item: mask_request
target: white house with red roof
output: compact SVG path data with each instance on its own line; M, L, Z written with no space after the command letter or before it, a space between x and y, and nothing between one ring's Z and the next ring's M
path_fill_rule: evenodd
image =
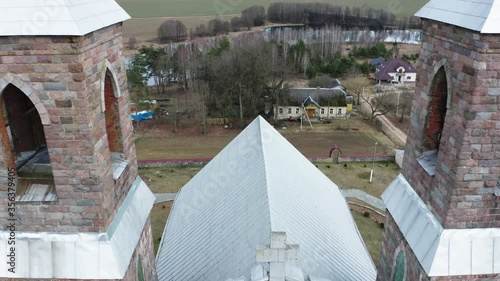
M400 84L416 82L417 73L416 68L399 58L393 58L379 64L376 69L375 79L377 84L379 84L383 82Z

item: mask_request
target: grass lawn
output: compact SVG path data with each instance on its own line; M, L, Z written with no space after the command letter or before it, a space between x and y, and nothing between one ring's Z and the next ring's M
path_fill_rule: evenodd
M152 231L154 246L154 252L156 255L160 243L162 234L169 214L172 206L172 202L165 202L163 203L155 204L151 213L151 217Z
M359 230L364 242L376 266L378 266L383 234L383 228L377 223L368 217L366 217L361 214L356 212L352 212L353 217Z
M359 189L379 198L383 192L396 177L399 173L399 167L394 163L379 163L375 162L372 183L369 182L369 179L371 167L371 163L346 163L347 168L342 164L320 163L315 163L321 171L342 189Z
M344 154L373 154L374 142L378 142L377 153L394 153L393 149L397 147L386 135L372 127L368 122L359 117L354 117L347 120L332 120L332 124L315 124L313 130L305 125L301 131L299 122L286 122L281 124L289 127L284 131L281 126L277 126L279 132L293 145L306 156L327 156L334 145L338 146ZM233 139L241 131L234 129L225 131L222 129L204 136L198 133L183 134L183 129L179 129L179 134L174 134L166 128L160 129L143 126L136 129L136 147L139 160L201 158L213 157ZM348 127L352 128L348 131L344 131Z
M139 169L139 174L143 180L147 183L153 193L176 193L183 186L203 168L201 167L184 167L180 168L176 167L165 167L161 168L155 168Z

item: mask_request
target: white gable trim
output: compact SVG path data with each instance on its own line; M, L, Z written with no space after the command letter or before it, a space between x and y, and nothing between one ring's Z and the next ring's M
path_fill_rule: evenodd
M390 213L402 234L428 276L455 276L485 274L500 274L500 228L470 229L444 229L401 173L389 186L382 196L387 209Z

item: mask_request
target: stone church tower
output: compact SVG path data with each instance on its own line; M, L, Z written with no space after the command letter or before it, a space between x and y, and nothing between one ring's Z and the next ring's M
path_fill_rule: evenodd
M121 25L129 16L112 0L88 1L80 0L22 1L1 1L0 8L2 15L0 19L0 140L0 280L38 280L46 278L52 280L156 280L151 229L149 214L155 199L147 186L138 176L122 45Z
M423 19L423 41L415 95L412 104L410 129L406 145L402 172L383 194L387 213L378 280L500 280L500 197L499 186L500 164L500 0L479 1L467 0L432 0L416 14Z

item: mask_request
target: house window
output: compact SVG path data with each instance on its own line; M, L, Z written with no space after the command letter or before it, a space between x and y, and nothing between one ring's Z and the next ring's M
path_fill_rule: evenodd
M323 108L321 108L320 112L322 113L320 114L325 114L325 109Z
M413 78L411 76L407 76L407 80L411 80Z
M16 185L16 201L55 201L57 200L51 164L43 125L38 111L35 106L27 96L19 89L10 83L5 89L0 96L0 138L3 144L3 151L7 168L16 168L18 177Z
M332 108L330 108L329 111L330 114L333 114L334 113L334 109Z
M339 108L337 114L338 116L342 116L342 109Z
M296 108L296 109L295 113L298 114L300 113L300 108Z
M288 114L291 114L292 113L292 109L290 108L288 108Z
M283 108L279 108L279 114L283 114Z
M105 107L104 112L107 137L108 144L111 156L111 163L114 180L117 180L126 168L128 163L123 154L123 145L121 135L121 129L119 111L118 102L115 95L116 85L112 75L108 69L105 76L104 87L104 103Z

